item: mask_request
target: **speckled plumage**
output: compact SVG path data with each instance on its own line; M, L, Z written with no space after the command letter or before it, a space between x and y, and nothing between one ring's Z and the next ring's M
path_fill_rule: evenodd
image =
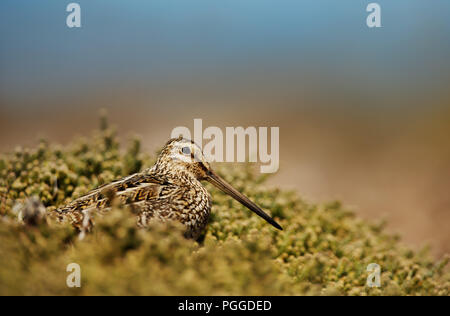
M141 172L102 186L73 201L69 204L56 210L58 216L67 218L81 231L90 224L90 212L97 210L103 213L109 209L113 200L117 200L121 203L129 206L136 211L138 225L144 227L148 225L151 220L167 221L172 220L182 223L186 228L185 237L197 239L207 225L211 209L211 197L200 181L205 180L209 181L232 196L267 220L276 227L282 229L273 220L249 200L231 187L212 171L201 150L194 142L181 138L170 140L163 148L154 166ZM257 207L257 211L251 208Z

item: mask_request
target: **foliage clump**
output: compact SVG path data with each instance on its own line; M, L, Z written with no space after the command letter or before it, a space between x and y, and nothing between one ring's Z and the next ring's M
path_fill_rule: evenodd
M52 215L52 210L102 184L151 166L155 158L141 153L139 139L134 139L127 150L121 151L113 129L103 122L101 130L89 139L81 138L64 147L41 141L35 149L17 148L14 153L0 155L0 295L270 295L450 295L450 274L444 271L449 257L434 263L425 252L415 252L401 244L397 237L384 233L383 224L373 224L358 218L339 203L310 204L302 200L296 193L264 187L266 177L258 174L248 165L217 167L219 173L263 208L269 210L285 230L276 230L235 201L208 185L213 197L213 211L207 231L200 242L183 239L182 228L175 224L155 224L147 229L139 229L131 212L118 206L106 215L96 215L94 231L81 240L69 223L58 223ZM18 203L25 203L29 197L37 197L47 209L46 219L30 226L17 221ZM366 268L371 262L381 265L381 288L370 288L365 285L368 275ZM75 262L81 266L81 288L68 288L66 266Z

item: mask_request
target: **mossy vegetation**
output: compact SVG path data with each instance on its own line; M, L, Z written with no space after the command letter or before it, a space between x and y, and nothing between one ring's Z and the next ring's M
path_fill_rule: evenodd
M401 244L397 237L384 232L383 223L376 224L361 220L339 203L311 204L303 201L296 193L265 187L266 176L255 173L249 165L216 166L216 170L227 180L272 214L283 227L284 231L276 230L235 201L208 185L214 201L213 212L207 232L200 242L183 239L181 228L175 224L162 225L156 223L147 229L137 229L132 212L118 206L106 215L96 215L94 231L81 240L69 223L59 223L52 215L52 209L71 200L102 184L138 171L153 164L155 156L149 156L141 152L139 139L133 139L127 149L121 150L113 129L103 119L100 130L88 139L81 138L64 147L42 141L33 149L17 148L14 153L0 155L0 295L221 295L450 295L450 275L445 269L449 257L436 262L429 258L426 252L415 252ZM47 209L47 216L33 225L25 225L17 220L17 205L34 196L38 197ZM366 268L371 262L381 265L381 288L370 288L365 285L368 275ZM68 263L78 263L81 268L81 288L69 288L66 284Z

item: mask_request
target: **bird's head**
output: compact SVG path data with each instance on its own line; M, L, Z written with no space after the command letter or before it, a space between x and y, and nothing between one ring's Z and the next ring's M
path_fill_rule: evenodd
M158 158L156 165L167 172L174 175L186 173L194 177L199 181L206 180L239 202L264 219L278 229L282 230L281 226L246 196L235 189L217 174L212 169L209 163L205 157L200 147L192 141L181 137L169 140L162 150Z
M157 165L161 168L167 169L168 172L176 175L178 173L187 173L199 180L205 180L211 168L209 163L208 163L199 146L192 141L181 137L169 140L163 148L158 158Z

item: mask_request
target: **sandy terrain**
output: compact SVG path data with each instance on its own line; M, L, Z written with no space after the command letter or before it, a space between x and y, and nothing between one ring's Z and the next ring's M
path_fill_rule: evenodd
M281 113L271 113L263 109L256 114L251 110L241 110L237 117L232 109L192 109L188 111L181 109L167 111L142 108L124 112L117 108L110 110L110 120L119 127L120 134L125 140L131 132L142 135L146 151L155 150L167 140L172 129L177 126L186 126L192 128L194 118L203 117L204 126L280 126L280 171L269 180L271 185L294 189L307 199L315 201L339 199L363 217L373 219L387 219L389 231L401 234L405 242L417 248L427 244L431 245L433 254L438 256L450 251L450 194L450 143L448 139L450 118L447 111L432 113L417 113L406 116L398 113L370 113L303 111L294 111ZM78 135L88 135L97 123L97 109L69 111L59 110L35 113L3 113L0 126L0 147L1 151L10 150L18 144L32 145L40 135L62 143Z

